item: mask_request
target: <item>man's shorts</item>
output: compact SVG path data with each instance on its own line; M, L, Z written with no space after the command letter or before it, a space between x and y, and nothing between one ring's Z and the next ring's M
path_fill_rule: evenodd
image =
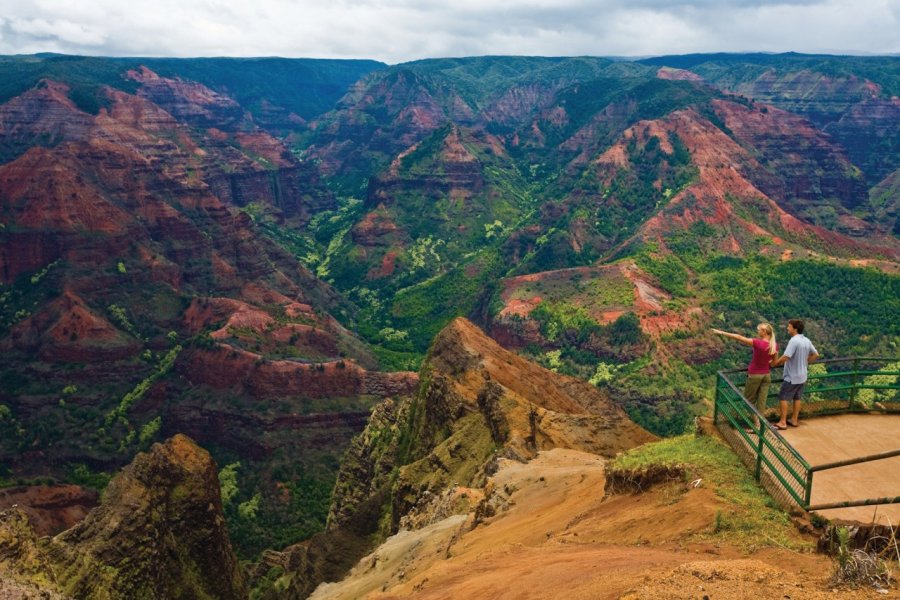
M778 396L779 400L784 401L795 400L797 401L801 400L803 390L805 386L805 383L793 384L784 380L781 386Z

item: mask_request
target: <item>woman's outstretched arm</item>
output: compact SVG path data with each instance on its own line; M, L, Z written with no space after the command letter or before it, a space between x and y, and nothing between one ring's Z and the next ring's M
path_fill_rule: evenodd
M736 340L745 345L752 346L753 342L752 338L745 337L738 334L732 333L717 329L713 328L712 327L711 331L716 334Z

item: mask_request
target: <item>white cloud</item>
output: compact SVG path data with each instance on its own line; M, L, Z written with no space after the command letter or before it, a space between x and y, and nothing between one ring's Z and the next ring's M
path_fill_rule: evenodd
M152 4L102 0L77 4L68 0L0 0L0 54L52 51L87 54L175 56L290 56L370 58L393 62L429 57L492 54L551 55L641 55L720 51L767 51L899 53L900 49L900 0L698 0L457 0L451 3L444 0L159 0Z
M8 26L14 33L33 38L54 40L79 46L98 46L106 42L106 37L102 32L94 30L81 24L62 19L50 21L40 18L34 19L14 19L9 22Z

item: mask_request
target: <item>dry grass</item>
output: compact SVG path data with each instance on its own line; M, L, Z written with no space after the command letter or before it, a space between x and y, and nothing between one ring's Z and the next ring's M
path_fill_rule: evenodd
M838 551L833 572L830 581L831 585L854 588L865 587L872 587L878 589L888 589L895 580L893 565L895 561L893 554L897 553L896 564L900 567L900 552L895 531L891 527L891 535L889 539L884 539L880 537L870 539L865 548L849 549L849 532L846 527L837 528L838 546ZM880 552L868 548L873 543L887 542Z

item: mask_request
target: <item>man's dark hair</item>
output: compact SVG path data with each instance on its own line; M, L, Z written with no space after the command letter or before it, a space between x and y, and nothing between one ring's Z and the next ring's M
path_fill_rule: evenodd
M797 319L790 319L789 323L797 333L802 334L804 330L804 321Z

